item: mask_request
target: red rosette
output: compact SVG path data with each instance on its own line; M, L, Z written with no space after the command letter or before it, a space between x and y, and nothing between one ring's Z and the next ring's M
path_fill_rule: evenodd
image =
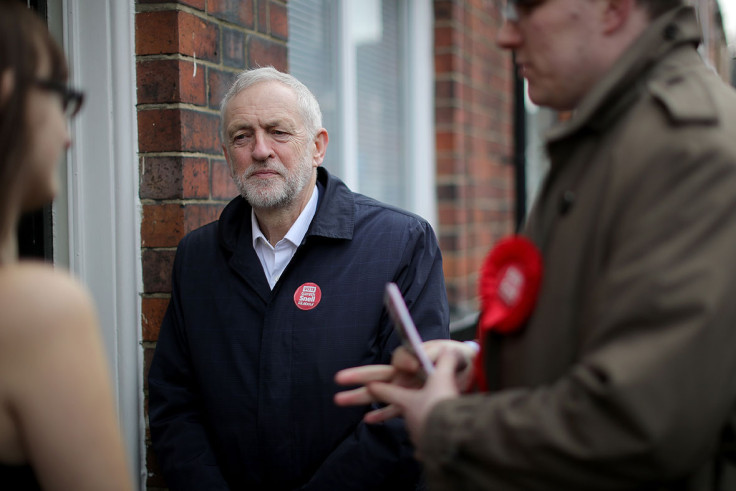
M476 356L475 371L475 380L480 390L488 390L486 376L483 365L486 351L485 338L491 332L507 335L521 328L533 309L541 282L543 267L542 257L536 246L528 238L516 235L499 241L487 256L481 269L481 275L479 283L479 294L481 302L481 313L478 325L478 337L481 344L481 352Z
M483 264L479 284L479 294L481 302L481 314L479 324L481 332L492 330L500 333L507 334L519 329L531 312L536 300L541 281L543 267L541 255L536 246L528 239L522 236L513 236L502 240L490 251Z

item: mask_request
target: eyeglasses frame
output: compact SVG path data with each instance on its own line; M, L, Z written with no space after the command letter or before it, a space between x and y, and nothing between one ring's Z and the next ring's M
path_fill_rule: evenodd
M84 101L84 93L68 86L64 83L59 81L46 79L37 79L35 82L38 87L45 90L55 92L61 96L62 100L62 108L66 116L71 119L79 113Z

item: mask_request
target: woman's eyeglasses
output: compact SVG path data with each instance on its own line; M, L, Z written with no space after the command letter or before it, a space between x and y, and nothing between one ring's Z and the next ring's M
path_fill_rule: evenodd
M64 83L53 80L36 80L37 86L45 90L55 92L61 96L62 102L62 107L66 117L73 118L80 110L84 100L84 94L80 91L70 88Z

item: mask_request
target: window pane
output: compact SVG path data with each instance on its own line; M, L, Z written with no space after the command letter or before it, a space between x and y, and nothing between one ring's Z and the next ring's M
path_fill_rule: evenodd
M406 22L400 0L292 0L288 2L290 31L289 46L289 64L291 73L305 83L314 93L321 105L325 127L331 136L324 165L334 173L346 179L354 190L405 208L409 205L410 183L407 179L407 140L405 132L403 88L405 84L403 26Z
M348 32L352 33L356 59L356 78L358 149L358 173L361 192L401 207L406 207L405 149L403 145L406 141L404 134L402 85L403 77L403 44L399 35L400 13L398 0L350 0L353 8Z
M288 4L289 28L289 39L288 52L290 72L311 90L319 102L323 115L323 125L327 130L330 138L326 157L323 165L335 174L340 175L342 171L341 158L342 152L342 128L338 111L339 97L337 70L338 22L339 16L337 0L291 0Z

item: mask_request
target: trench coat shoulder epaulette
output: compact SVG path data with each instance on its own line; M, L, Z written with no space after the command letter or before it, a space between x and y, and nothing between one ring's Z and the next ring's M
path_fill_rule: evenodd
M665 70L647 83L647 88L652 97L658 102L660 107L665 111L671 123L675 125L700 124L712 124L718 122L718 110L702 73L686 73L682 69Z

